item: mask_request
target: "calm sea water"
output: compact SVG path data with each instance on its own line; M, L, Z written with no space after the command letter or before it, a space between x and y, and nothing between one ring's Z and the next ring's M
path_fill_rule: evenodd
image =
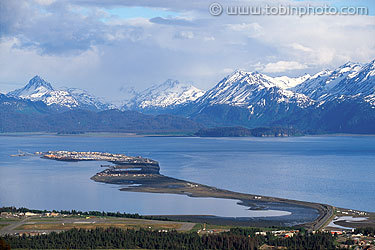
M94 182L88 178L102 170L99 162L60 162L41 159L37 157L9 157L17 153L18 149L29 152L55 150L100 151L123 153L134 156L139 155L160 161L161 174L235 191L331 204L336 206L371 211L375 212L375 137L365 136L309 137L287 138L188 138L166 137L136 137L132 138L99 136L95 137L81 136L20 135L16 136L0 136L0 206L12 205L40 209L70 209L136 212L143 214L213 214L223 216L250 216L245 207L237 205L235 200L203 198L191 198L177 195L119 192L119 186ZM262 213L252 212L251 216L262 216Z

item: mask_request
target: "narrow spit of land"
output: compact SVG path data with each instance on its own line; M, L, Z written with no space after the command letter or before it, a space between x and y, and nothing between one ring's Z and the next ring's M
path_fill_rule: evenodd
M269 203L284 203L315 209L318 211L319 215L314 221L306 223L303 226L312 230L319 230L333 215L334 208L330 205L300 201L264 196L235 192L201 184L182 180L158 174L124 174L118 175L117 173L112 175L107 172L99 173L90 178L94 181L106 183L127 185L119 190L124 191L154 193L164 193L186 195L192 197L206 197L239 200L241 205L246 206L253 210L261 210L263 209L262 205ZM188 218L190 216L184 216Z
M334 207L326 204L315 203L265 196L235 192L187 181L165 176L159 173L160 167L157 161L141 157L132 157L121 154L117 154L96 152L47 151L35 153L47 159L65 161L107 161L115 165L101 165L108 168L92 177L92 180L105 183L129 185L120 189L122 191L157 193L164 193L186 195L192 197L207 197L239 200L241 205L247 206L251 209L264 209L258 204L271 203L275 203L291 205L314 209L320 213L315 220L306 223L302 225L311 230L318 230L330 222L334 212Z

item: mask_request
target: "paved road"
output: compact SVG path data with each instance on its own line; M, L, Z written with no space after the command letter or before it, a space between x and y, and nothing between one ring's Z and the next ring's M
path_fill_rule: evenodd
M14 233L14 229L22 225L27 222L30 218L28 217L26 218L25 218L17 222L8 222L11 223L11 224L0 229L0 235L12 234Z
M321 229L327 224L328 224L333 217L334 211L334 207L329 205L323 205L323 204L321 205L322 209L322 215L316 220L312 226L312 230L316 231Z

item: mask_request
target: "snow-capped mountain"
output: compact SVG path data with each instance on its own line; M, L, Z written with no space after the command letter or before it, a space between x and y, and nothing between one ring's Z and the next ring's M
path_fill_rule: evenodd
M308 77L306 76L298 78L279 77L275 78L256 72L248 72L237 70L223 79L214 87L205 93L201 98L197 99L195 103L201 105L205 104L212 105L228 105L249 108L251 108L256 105L263 106L267 105L266 100L270 98L278 103L295 103L301 107L313 104L312 100L303 94L295 93L286 89L290 86L292 86Z
M197 121L214 126L218 124L226 126L240 125L249 127L266 126L279 126L296 127L303 130L319 131L352 132L368 133L368 131L375 131L369 124L375 119L375 63L373 61L364 65L353 63L347 63L334 70L325 70L312 76L306 75L296 78L284 77L273 77L257 72L248 72L237 70L223 79L216 85L194 101L181 108L177 106L173 113L186 116Z
M330 89L327 95L336 97L341 96L360 96L365 98L375 94L375 60L371 62L366 64L361 67L347 75L348 76Z
M297 109L318 108L326 102L336 100L342 102L347 96L351 101L355 98L367 102L375 107L375 78L374 61L364 65L356 63L347 63L334 70L324 70L312 76L308 74L298 77L291 77L285 76L273 77L257 72L248 72L241 70L237 70L223 79L205 93L192 85L182 84L177 81L169 80L162 84L153 86L137 94L123 108L147 112L180 114L190 117L203 112L210 106L225 105L247 109L250 114L259 117L271 107L278 112Z
M375 119L375 78L374 61L367 64L347 63L334 70L325 70L311 76L307 74L300 77L289 77L285 76L273 77L257 72L249 72L237 70L224 78L213 87L204 93L189 85L182 85L176 81L169 80L163 84L154 86L138 94L128 103L127 108L144 112L159 114L176 114L190 118L209 126L245 126L249 127L272 126L296 127L302 130L311 129L311 131L357 131L367 133L373 129L368 125L370 120Z
M292 89L293 91L304 94L316 100L320 100L327 97L328 95L333 94L342 81L353 78L357 73L361 71L361 65L356 63L347 63L334 70L326 70L319 72L308 79L301 84L298 85ZM344 95L351 94L346 91L343 93L339 93Z
M299 107L304 108L314 105L322 105L325 101L337 99L353 98L355 97L364 100L372 105L375 103L375 60L371 62L363 65L356 63L347 63L334 70L324 70L312 76L307 74L296 78L292 78L284 76L280 77L272 77L256 72L248 72L237 70L223 79L215 86L194 102L199 105L227 105L247 108L249 109L257 105L267 105L264 100L275 100L279 103L296 103Z
M212 126L216 124L227 126L239 125L252 127L270 125L276 121L288 119L289 114L297 113L301 110L306 109L315 105L315 101L305 95L288 90L289 88L309 77L308 75L298 78L279 77L275 78L258 72L248 72L240 70L236 71L224 78L215 86L209 90L202 96L190 104L188 108L183 108L179 114L187 116L198 121L206 123Z
M33 101L40 100L41 100L42 97L51 92L54 91L54 90L50 83L44 81L41 77L37 75L32 78L25 87L12 91L7 94L10 96L17 97L25 99L29 99Z
M375 60L371 62L363 65L356 63L347 63L334 70L328 70L320 72L311 77L301 84L291 89L296 92L304 94L317 101L321 104L325 103L326 101L341 100L348 98L352 99L354 98L364 100L375 108Z
M79 108L83 109L98 110L102 110L107 108L109 104L106 104L97 98L89 94L87 91L74 88L55 90L52 85L44 80L39 76L34 76L28 83L25 87L9 92L7 95L11 97L26 99L33 101L41 101L49 106L53 106L71 109Z
M146 110L169 108L180 105L189 103L194 101L205 93L205 92L189 84L181 83L178 81L169 79L163 83L159 85L155 85L139 93L136 93L134 97L124 106L125 109Z
M74 99L78 101L79 105L80 108L84 108L89 109L94 107L95 108L99 110L103 110L114 107L110 104L101 99L90 94L88 91L77 88L69 88L65 90L74 98Z

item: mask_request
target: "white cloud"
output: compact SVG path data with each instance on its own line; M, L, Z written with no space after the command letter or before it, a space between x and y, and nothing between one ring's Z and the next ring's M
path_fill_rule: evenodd
M258 24L260 23L255 22L253 23L245 23L231 24L227 24L228 29L233 31L242 32L248 36L251 37L255 37L259 36L263 33L263 29L261 25Z
M299 70L308 68L306 67L308 66L295 61L279 61L275 63L270 63L266 64L262 70L263 72L270 73L276 73L294 70Z
M213 36L207 36L202 39L205 41L215 41L215 37Z
M33 0L36 2L41 5L46 5L46 6L50 5L56 1L54 0Z
M194 37L194 33L190 31L182 31L178 32L175 36L176 38L185 39L193 39Z
M228 74L232 73L234 70L233 68L224 68L223 71L223 73Z
M311 52L314 51L310 48L304 46L298 43L292 43L291 46L293 49L305 52Z

